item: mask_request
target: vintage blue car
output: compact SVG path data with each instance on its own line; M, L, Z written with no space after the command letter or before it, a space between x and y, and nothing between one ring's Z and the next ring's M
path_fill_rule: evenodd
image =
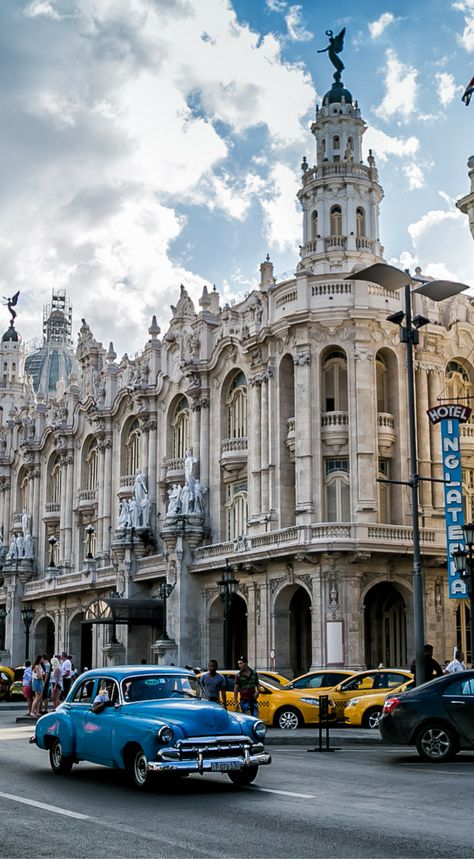
M74 764L84 760L125 770L132 784L141 790L148 786L153 774L187 775L193 773L215 772L226 773L236 785L248 785L255 779L259 766L271 763L271 757L264 749L265 725L260 720L237 713L229 713L218 704L207 700L199 680L193 673L181 668L139 665L97 669L85 672L76 681L66 699L58 708L38 720L32 742L48 751L51 768L55 774L68 774Z

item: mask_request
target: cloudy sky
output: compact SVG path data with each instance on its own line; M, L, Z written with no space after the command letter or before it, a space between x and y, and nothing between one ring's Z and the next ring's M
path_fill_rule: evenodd
M259 264L269 252L277 273L295 268L302 224L296 200L302 155L315 162L314 140L309 130L315 107L331 84L333 70L326 55L315 52L327 45L326 29L347 28L343 81L359 102L367 126L365 155L373 147L385 193L381 214L381 236L387 260L473 283L474 245L465 218L455 209L454 201L468 192L467 158L474 153L474 101L467 109L459 99L474 70L474 0L357 0L302 0L298 4L285 0L0 0L0 103L2 115L0 142L0 271L2 296L21 290L17 327L26 340L41 334L42 306L50 300L52 286L67 290L73 303L76 332L83 315L106 346L112 339L119 355L142 349L153 312L164 330L182 282L196 302L204 284L215 285L225 301L249 291L256 282Z

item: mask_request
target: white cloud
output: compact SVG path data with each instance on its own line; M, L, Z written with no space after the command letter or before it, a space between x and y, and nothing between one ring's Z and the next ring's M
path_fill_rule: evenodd
M301 234L301 212L296 200L296 195L299 188L299 181L295 172L282 163L275 163L271 171L269 184L274 192L260 200L265 216L265 235L270 245L280 250L290 249L296 251Z
M371 38L375 40L379 38L388 26L392 24L395 20L395 16L389 12L385 12L375 21L368 23L368 27Z
M411 223L407 228L412 241L416 256L422 266L424 274L434 277L446 277L473 285L474 248L468 224L468 219L456 208L454 200L447 194L439 192L440 197L446 202L448 208L428 210L418 221Z
M282 12L286 9L287 5L287 0L266 0L266 4L269 9L274 12Z
M53 4L52 0L34 0L24 9L24 14L28 17L45 17L54 20L60 20L61 16Z
M280 40L271 34L263 36L238 21L228 0L177 0L155 3L144 0L63 0L35 0L26 6L28 21L9 46L21 70L0 93L0 105L6 129L0 140L0 157L5 167L0 192L0 235L2 239L1 289L23 292L19 329L26 339L38 334L37 322L52 285L67 289L74 307L74 317L89 316L97 338L107 342L115 329L116 349L141 347L133 338L142 337L152 313L158 312L162 328L167 324L169 304L176 303L176 291L182 281L195 300L201 294L203 278L178 261L173 244L181 237L187 221L177 208L190 203L195 206L192 217L196 222L198 205L242 222L255 200L275 198L277 208L286 192L285 176L268 172L268 163L279 147L298 145L308 138L304 120L315 100L311 79L301 65L282 60ZM277 246L293 241L297 219L293 187L289 214L279 210L280 226L271 213L266 216L266 229ZM258 159L249 167L247 157L228 159L255 129L259 139ZM2 40L12 39L6 16Z
M313 38L313 34L309 31L305 29L303 20L302 19L302 7L299 5L293 5L289 8L288 13L285 17L289 38L293 41L311 41Z
M417 70L404 65L398 58L393 50L389 49L387 53L387 66L385 79L386 93L380 105L374 109L374 114L387 121L395 114L400 114L406 121L413 112L415 108L417 89Z
M403 157L415 155L419 149L420 143L418 138L414 136L403 138L390 136L384 132L372 126L367 129L364 138L365 149L371 148L380 162L386 162L389 156Z
M464 13L465 17L465 27L462 34L458 38L465 50L471 53L474 52L474 0L460 0L457 2L453 3L453 8Z
M424 175L420 167L413 162L403 166L402 170L408 180L409 184L409 189L414 190L419 189L423 187L425 183Z
M453 75L445 72L435 73L435 77L437 84L437 93L439 100L443 107L446 107L456 97L457 89Z

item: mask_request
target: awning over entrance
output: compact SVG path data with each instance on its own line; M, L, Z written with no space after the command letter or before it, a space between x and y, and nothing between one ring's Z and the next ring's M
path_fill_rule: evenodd
M90 611L86 616L85 623L104 624L150 625L159 627L163 625L163 601L158 599L144 599L105 597L100 602L101 611L92 616Z

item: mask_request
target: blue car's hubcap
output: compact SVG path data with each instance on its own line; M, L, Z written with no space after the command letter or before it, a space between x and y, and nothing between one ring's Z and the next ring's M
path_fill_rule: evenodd
M134 771L135 779L136 783L140 785L145 783L147 778L147 761L145 756L143 752L141 752L136 755L134 763Z

